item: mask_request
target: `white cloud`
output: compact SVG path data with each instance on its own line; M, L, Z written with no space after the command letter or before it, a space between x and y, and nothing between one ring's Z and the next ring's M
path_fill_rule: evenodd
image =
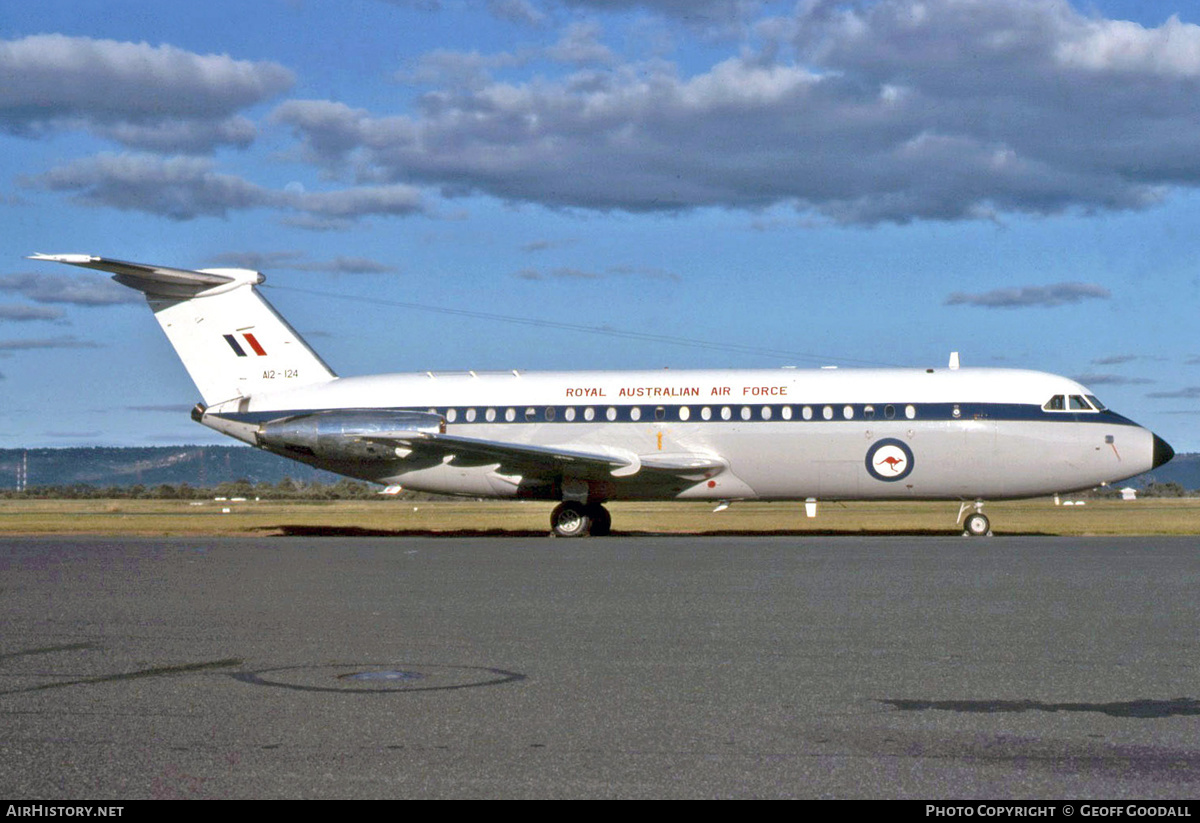
M1088 299L1107 299L1112 296L1109 290L1096 284L1073 282L1067 282L1043 286L1031 286L1004 288L977 294L958 292L951 294L945 301L945 305L967 305L992 308L1054 307L1069 304L1078 303Z
M19 294L28 299L41 304L60 304L92 307L144 302L141 295L119 285L100 275L83 274L75 276L46 273L22 273L9 275L0 275L0 291Z
M254 126L236 112L272 98L292 87L293 73L276 63L237 60L225 55L200 55L171 46L45 34L0 42L0 129L13 134L38 134L49 130L84 129L132 147L180 151L208 151L221 144L244 146L256 136Z
M1200 28L1172 20L1155 29L1082 15L1063 0L882 0L870 3L804 3L787 25L762 26L779 41L687 76L662 60L518 80L495 79L501 56L441 56L444 79L420 99L415 113L380 114L330 101L292 100L274 109L274 120L293 129L309 161L371 181L436 186L447 196L481 192L509 201L596 210L667 211L712 206L755 210L783 203L843 223L907 222L918 219L989 219L1011 212L1045 215L1071 210L1136 209L1158 204L1174 187L1193 187L1200 179L1200 113L1195 90L1200 73ZM682 16L691 3L617 3ZM608 48L595 28L576 28L575 42ZM714 2L702 8L738 15L755 6ZM765 55L798 54L790 63Z
M24 184L53 191L72 192L81 204L144 212L176 220L188 220L203 216L226 217L229 212L263 207L298 212L311 217L346 220L372 215L408 215L424 211L422 196L417 188L401 184L353 187L339 190L312 192L289 186L282 190L268 189L233 175L217 172L214 163L206 158L183 156L166 158L144 154L102 155L78 160L25 180Z

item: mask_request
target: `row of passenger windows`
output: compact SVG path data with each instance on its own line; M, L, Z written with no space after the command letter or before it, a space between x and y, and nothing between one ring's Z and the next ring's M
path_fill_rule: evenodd
M769 420L777 418L784 420L842 419L851 420L859 416L867 420L880 418L892 420L899 414L910 420L916 418L916 408L911 404L900 407L888 403L877 410L872 404L859 407L848 405L837 408L833 406L752 406L654 407L565 407L485 408L445 409L446 422L515 422L519 419L525 422L555 421L561 415L563 421L624 420L633 421L648 420L661 421L669 419L683 421L695 419L706 421L717 419L724 421L739 419L745 421L754 419ZM439 413L438 409L430 408L430 413Z

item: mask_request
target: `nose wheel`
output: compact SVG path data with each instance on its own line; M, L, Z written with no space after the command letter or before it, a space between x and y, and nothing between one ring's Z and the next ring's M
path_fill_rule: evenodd
M990 527L990 522L987 516L981 513L975 513L966 518L964 522L964 527L965 533L971 536L986 536L991 534Z
M983 501L976 501L972 503L966 502L961 503L958 520L963 526L963 535L976 537L992 535L989 518L982 511ZM964 518L964 515L972 505L975 511Z

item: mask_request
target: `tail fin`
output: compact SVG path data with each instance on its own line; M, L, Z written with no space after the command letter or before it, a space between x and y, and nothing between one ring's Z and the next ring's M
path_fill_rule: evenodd
M158 321L208 406L257 393L330 381L337 376L253 286L265 281L263 274L245 269L209 269L196 271L141 264L84 255L37 255L29 259L64 263L113 273L115 281L143 292Z

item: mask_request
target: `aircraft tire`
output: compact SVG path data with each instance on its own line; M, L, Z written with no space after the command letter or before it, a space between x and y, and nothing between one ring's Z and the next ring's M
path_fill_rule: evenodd
M565 501L554 508L551 517L551 526L554 535L558 537L571 538L588 536L592 529L592 520L587 507L580 503L573 501Z
M599 504L593 504L586 507L591 520L590 534L593 536L606 536L610 534L611 528L611 515L605 507Z
M990 534L990 522L986 515L977 512L967 517L964 523L965 532L971 536L986 536Z

